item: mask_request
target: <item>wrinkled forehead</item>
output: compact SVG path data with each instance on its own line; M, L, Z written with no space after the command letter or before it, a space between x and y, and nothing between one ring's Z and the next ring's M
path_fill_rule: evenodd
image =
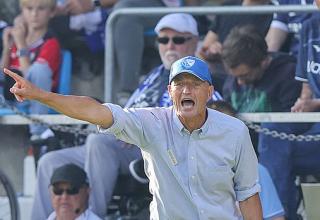
M192 74L187 72L182 72L184 73L181 73L175 76L172 80L172 82L185 81L183 80L195 81L199 81L204 82L204 81L200 79L200 78Z
M56 0L20 0L20 5L21 7L28 6L42 6L54 8L56 5Z

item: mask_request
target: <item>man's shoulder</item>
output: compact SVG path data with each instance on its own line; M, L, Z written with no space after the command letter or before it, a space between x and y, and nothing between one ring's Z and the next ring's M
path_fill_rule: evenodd
M214 124L218 126L222 129L234 130L238 130L239 131L244 129L245 128L246 128L245 124L240 120L238 118L234 117L228 115L212 109L208 109L209 117L210 122L208 122Z
M294 67L295 67L297 61L295 57L287 53L279 52L274 52L270 53L270 55L272 58L272 60L268 68L268 70L272 69L273 70L277 69L281 69L285 67L290 67L290 69Z

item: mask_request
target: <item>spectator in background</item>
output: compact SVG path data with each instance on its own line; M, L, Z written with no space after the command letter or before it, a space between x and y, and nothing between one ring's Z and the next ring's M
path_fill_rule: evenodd
M221 15L216 15L211 26L210 27L208 32L205 37L201 47L198 52L198 56L206 60L211 66L212 72L214 73L213 78L216 84L215 89L221 92L227 74L222 64L221 59L222 44L232 28L252 24L262 35L266 35L270 24L272 20L272 14L235 14L225 15ZM271 4L270 0L230 0L222 4L228 6L239 5L245 6L266 5Z
M116 49L115 52L116 63L119 71L119 84L116 99L119 104L123 106L138 85L141 68L143 50L145 46L144 35L144 31L154 27L161 16L142 16L134 15L126 16L128 15L119 17L114 26L114 45ZM166 6L168 7L191 6L200 5L201 0L187 0L183 1L177 0L121 0L114 6L113 11L121 8L136 7L162 7Z
M268 168L278 190L280 198L287 210L288 214L288 219L293 220L299 219L296 212L298 205L298 190L295 181L297 175L320 174L320 163L319 159L320 155L319 141L304 141L272 140L263 134L264 143L261 147L262 151L260 155L260 161ZM294 104L291 109L292 112L320 112L320 75L319 77L320 56L319 52L320 46L320 19L319 14L314 14L313 17L304 23L301 30L297 68L296 69L296 79L303 83L301 94ZM320 131L320 123L299 123L293 132L289 130L288 133L307 135L318 135ZM285 129L280 127L278 130L282 131Z
M141 74L141 70L143 51L145 46L144 35L145 30L153 29L160 17L161 16L126 15L118 18L114 26L114 33L115 59L117 68L119 73L118 78L118 90L116 95L116 99L119 104L124 106L132 93L139 84L139 78ZM92 24L93 20L101 20L98 12L97 5L102 8L111 8L115 10L123 8L144 7L168 7L191 6L199 5L203 0L116 0L66 0L67 2L62 4L62 7L59 7L59 11L63 14L69 13L73 15L70 19L63 18L57 19L53 25L56 26L57 31L61 29L61 25L69 24L69 26L74 29L85 27L90 30L94 27ZM99 43L99 45L95 45L105 38L100 36L104 36L104 22L102 27L97 31L101 34L93 33L90 37L86 37L89 47L99 47L104 46L104 42ZM62 39L69 39L70 44L74 44L74 35L66 30L70 27L64 27L64 31L60 31ZM91 19L85 19L83 15L88 15ZM103 18L107 18L107 16L102 16Z
M71 163L59 167L55 169L51 177L49 190L51 195L51 200L54 210L47 219L48 220L102 220L91 211L90 211L88 206L89 200L90 189L86 174L84 170L76 165Z
M140 151L137 147L115 139L113 136L102 134L92 134L87 137L85 146L64 149L47 153L39 161L37 176L37 188L33 205L32 220L42 220L53 210L49 201L49 196L46 189L49 183L49 176L57 166L72 162L86 169L92 189L90 203L94 212L99 216L104 217L106 213L106 208L111 198L118 174L129 174L129 163L134 160L141 157ZM158 66L152 70L132 95L126 105L127 108L132 107L158 107L171 105L171 100L166 89L168 84L169 70L172 63L178 59L188 55L194 55L197 47L198 39L198 30L196 21L191 15L182 13L176 13L164 16L158 23L155 29L157 37L159 52L162 61L162 65ZM215 99L220 98L215 92Z
M48 21L54 16L55 0L20 0L21 14L15 18L14 26L5 28L2 38L3 46L1 64L1 68L8 68L17 70L24 77L43 89L49 91L56 91L58 84L61 54L59 42L48 28ZM45 114L49 112L49 108L46 106L34 101L30 101L23 105L27 112L31 114ZM40 135L46 128L38 125L30 125L30 132L34 138ZM11 87L9 79L5 81L4 92L6 98L10 98L8 88ZM15 104L21 107L21 104L17 103Z
M286 54L276 53L268 53L266 43L263 36L256 31L252 26L245 26L238 28L234 28L223 43L222 59L226 67L230 74L224 86L223 94L224 98L230 102L237 112L283 112L290 111L291 107L301 91L301 84L294 80L295 62L295 58Z
M105 22L112 7L119 0L57 0L56 16L51 20L50 26L54 29L63 45L63 47L73 50L73 51L77 49L78 45L74 45L75 43L85 42L87 46L93 54L104 50L104 42ZM80 40L82 41L75 41L79 36L84 38Z
M300 38L300 33L301 27L303 22L311 17L312 13L301 13L290 12L286 13L275 13L274 17L269 30L267 34L266 39L269 51L283 51L288 52L293 55L297 56ZM313 4L314 0L278 0L279 5L302 5Z

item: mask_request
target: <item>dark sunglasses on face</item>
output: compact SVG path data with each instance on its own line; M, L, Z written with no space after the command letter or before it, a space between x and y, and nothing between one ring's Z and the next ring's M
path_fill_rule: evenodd
M187 37L178 36L170 38L168 37L159 37L157 38L157 42L161 44L168 44L169 40L171 39L173 43L179 45L183 44L187 41L193 38L191 37Z
M53 186L52 190L55 195L61 195L65 192L68 195L75 195L79 193L80 188L73 187L71 188L64 189L57 187Z

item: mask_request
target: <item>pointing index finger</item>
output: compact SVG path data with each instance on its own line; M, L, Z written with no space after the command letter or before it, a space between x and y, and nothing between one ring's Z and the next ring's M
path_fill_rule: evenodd
M23 79L24 78L20 76L16 73L6 68L4 68L4 73L8 75L13 78L16 82L21 82Z

